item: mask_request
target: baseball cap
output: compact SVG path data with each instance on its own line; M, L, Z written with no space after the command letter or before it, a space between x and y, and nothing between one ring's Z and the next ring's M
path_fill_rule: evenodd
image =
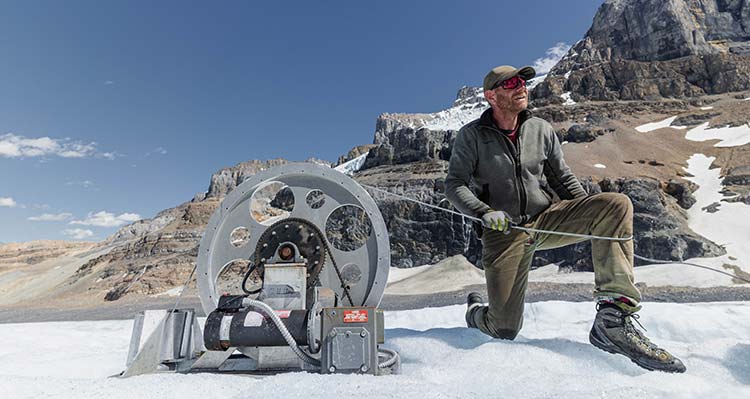
M533 67L529 66L525 66L518 69L512 66L507 65L503 65L494 68L484 77L483 88L485 91L493 89L499 83L505 80L513 77L517 75L526 80L532 79L537 74Z

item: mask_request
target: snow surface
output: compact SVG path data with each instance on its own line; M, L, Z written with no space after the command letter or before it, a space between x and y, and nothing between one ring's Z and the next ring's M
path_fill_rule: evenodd
M0 348L0 390L5 398L220 398L414 398L667 398L750 398L750 303L743 302L690 304L646 303L640 321L648 330L649 337L682 359L688 368L687 373L674 375L643 370L625 358L600 351L588 343L588 332L594 316L593 303L542 302L527 304L524 327L516 341L493 340L477 330L464 328L464 305L403 311L385 312L386 347L399 351L402 358L402 374L393 376L323 375L300 372L261 377L206 374L153 374L124 379L106 378L122 371L126 357L132 321L115 321L0 324L0 341L7 343Z
M543 74L535 77L527 81L527 88L529 91L531 90L540 83L544 81L548 75L547 74Z
M336 167L334 169L339 171L350 176L356 172L361 169L365 162L366 158L368 154L366 153L359 156Z
M602 169L606 168L606 165L601 164L597 163L598 164L592 165L596 168L598 168Z
M413 127L418 128L423 127L432 130L458 130L466 124L480 117L481 115L487 108L486 106L476 106L466 109L466 105L462 105L456 106L429 115L433 117L423 121L423 123L418 126Z
M577 104L571 97L572 92L564 92L560 97L564 100L563 105L564 105L568 106Z
M686 135L686 139L694 141L721 140L713 146L718 147L730 147L739 146L750 143L750 125L746 124L741 126L732 127L728 126L721 128L708 128L710 123L706 122L688 131Z
M750 263L750 229L750 206L740 202L733 203L720 201L724 197L720 192L723 188L721 184L720 168L709 169L715 158L706 156L702 154L695 154L687 161L688 166L685 170L694 176L685 178L699 185L699 187L693 194L698 202L687 210L689 227L701 235L726 248L728 254L717 259L723 263L733 264L742 267L746 272ZM716 202L720 204L717 212L711 213L701 209ZM737 260L729 259L730 255Z
M701 110L710 110L714 108L713 106L703 106L705 107L700 107Z
M641 125L635 128L638 132L644 133L659 129L668 127L681 130L687 128L684 126L671 126L671 124L678 116L673 116L668 118L661 121Z

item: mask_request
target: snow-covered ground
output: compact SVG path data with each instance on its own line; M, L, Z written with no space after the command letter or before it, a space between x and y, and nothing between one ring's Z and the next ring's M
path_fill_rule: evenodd
M484 106L475 106L468 109L463 105L458 105L430 115L432 117L428 120L425 120L421 125L416 127L422 127L433 130L458 130L464 125L474 120L479 118L486 109Z
M641 125L635 128L638 132L644 133L659 129L668 127L676 129L685 129L685 126L671 126L671 124L678 116L673 116L657 122L648 123Z
M537 398L747 398L750 393L750 303L671 304L651 302L644 307L641 320L653 340L681 358L689 369L685 374L675 375L643 370L625 358L602 352L589 344L587 336L594 314L592 303L543 302L527 304L524 327L518 339L512 342L496 340L464 327L464 305L386 313L386 346L399 351L403 360L402 374L393 376L323 375L299 372L262 377L203 374L183 375L169 374L147 375L125 379L107 378L123 370L132 321L67 322L22 324L0 324L0 340L5 343L0 349L0 390L3 398L245 398L249 397L288 398L468 398L472 397Z
M740 202L733 203L720 201L724 196L719 192L722 188L720 172L720 168L709 169L715 157L707 157L702 154L695 154L687 161L689 167L685 170L694 176L685 178L701 186L694 193L697 203L688 210L688 222L691 229L720 245L724 245L728 254L720 258L723 262L740 266L746 271L750 261L750 230L748 226L750 222L750 206ZM717 202L720 204L716 212L710 213L702 208Z
M750 143L750 124L748 124L732 127L728 126L722 127L709 127L709 122L705 122L687 131L685 138L689 140L696 141L718 140L720 141L713 146L718 147L729 147L738 146ZM635 127L636 131L644 133L663 128L686 129L686 126L673 126L671 125L678 116L673 116L660 121L645 124ZM700 109L711 109L714 107L703 107Z
M334 168L335 169L343 173L352 176L355 172L359 171L364 164L368 153L365 153L361 155Z
M717 128L709 128L709 123L706 122L688 131L686 135L686 139L696 141L721 140L713 146L718 147L729 147L738 146L750 143L750 125L747 124L734 127L729 126Z
M571 95L573 94L570 92L565 92L560 96L563 100L564 101L563 104L564 105L568 106L578 104L572 99Z

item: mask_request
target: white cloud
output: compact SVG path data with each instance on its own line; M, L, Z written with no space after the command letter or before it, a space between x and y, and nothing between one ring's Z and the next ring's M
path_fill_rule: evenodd
M13 198L9 197L0 197L0 207L12 207L10 208L17 206L16 202Z
M167 150L162 147L158 147L151 151L148 152L144 155L147 157L153 155L165 155L168 153Z
M45 213L38 216L32 216L27 218L27 220L32 221L65 221L69 219L73 216L71 213L65 213L53 214Z
M90 188L95 186L95 182L88 180L85 180L81 181L70 181L65 184L68 186L80 186L84 188Z
M53 156L57 156L65 158L79 158L96 157L110 159L114 159L117 154L114 152L98 152L96 142L87 143L72 141L68 138L62 139L54 139L49 137L33 138L28 138L10 133L0 136L0 157L13 158L42 157Z
M106 85L111 85L115 83L115 82L111 80L108 80L103 83Z
M62 231L62 234L69 236L75 239L83 239L88 238L93 236L94 234L91 230L85 229L81 229L75 228L77 229L66 229Z
M103 227L117 227L129 223L141 220L141 216L134 213L124 213L116 216L112 213L104 211L99 211L101 212L93 213L89 212L85 220L75 220L70 222L70 224Z
M537 73L539 75L548 73L560 60L567 53L571 46L563 42L558 42L556 45L546 50L544 57L539 58L534 61L533 66Z

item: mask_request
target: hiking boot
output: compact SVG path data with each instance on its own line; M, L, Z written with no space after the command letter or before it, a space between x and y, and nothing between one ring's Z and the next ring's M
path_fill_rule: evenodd
M483 305L483 300L481 296L478 292L471 292L467 297L467 310L465 316L466 323L469 328L479 328L476 324L474 319L474 315Z
M589 336L591 344L609 353L624 355L640 366L648 370L655 370L674 373L682 373L686 371L684 364L678 359L665 350L652 343L642 332L633 325L632 320L637 321L638 315L625 311L614 305L597 305L598 311Z

